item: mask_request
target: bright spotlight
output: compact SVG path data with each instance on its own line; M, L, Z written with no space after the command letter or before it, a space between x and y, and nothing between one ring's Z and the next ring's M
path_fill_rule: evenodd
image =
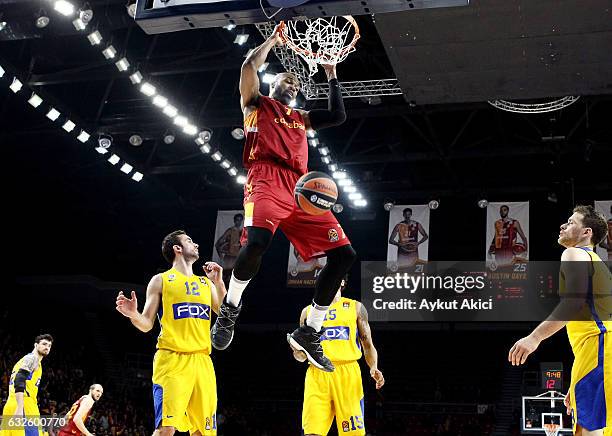
M116 49L111 45L110 44L107 48L102 51L102 53L106 59L111 59L115 57L117 53Z
M41 97L34 93L33 93L29 100L28 101L29 104L35 108L36 108L42 104L43 100Z
M61 14L65 16L70 16L74 14L75 10L74 5L71 3L65 0L57 0L54 5L54 9Z
M66 132L70 132L73 131L76 126L75 123L70 120L67 120L62 127Z
M9 87L14 93L17 93L18 92L22 89L23 85L21 81L15 77L14 76L12 83Z
M92 46L99 45L102 41L103 40L102 36L100 32L96 30L87 36L87 38Z

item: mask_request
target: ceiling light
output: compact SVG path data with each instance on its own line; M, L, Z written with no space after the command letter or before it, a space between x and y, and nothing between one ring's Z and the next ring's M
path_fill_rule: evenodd
M242 45L246 43L249 37L249 34L241 34L237 35L234 41L234 43L239 44L237 45Z
M228 174L231 176L236 176L238 172L237 168L233 167L228 170Z
M93 18L94 13L87 3L86 4L80 12L79 15L80 20L86 25L90 22Z
M87 142L89 140L90 136L88 133L83 130L82 129L80 133L77 138L77 139L83 143Z
M234 139L239 140L240 140L244 139L245 135L244 131L242 128L238 127L239 128L236 128L231 131L231 135Z
M112 164L112 165L116 165L120 160L119 156L118 156L115 154L113 154L108 160L108 162Z
M53 121L57 120L60 115L60 112L56 110L56 109L52 107L47 114L46 117L52 121Z
M319 139L317 138L310 138L309 140L308 138L308 143L313 147L317 147L319 144Z
M66 132L69 132L73 131L76 126L71 120L67 120L62 127Z
M228 160L226 159L221 162L220 166L225 169L229 169L231 166L231 162Z
M324 156L328 155L330 151L328 147L320 147L319 150L320 154Z
M102 51L103 54L106 59L111 59L115 57L117 53L117 52L113 45L109 45L106 49Z
M297 103L298 102L294 99L290 101L289 106L293 108L296 107Z
M130 65L129 61L124 57L117 62L115 64L118 70L122 72L125 71L126 71L129 69Z
M192 136L196 135L198 132L198 127L195 126L190 124L186 124L188 125L184 126L183 131L186 134Z
M22 82L15 77L14 76L12 83L9 87L14 93L15 93L19 92L22 88L23 86Z
M337 172L333 172L332 177L337 180L345 179L347 176L346 172L342 171L335 171Z
M321 158L322 160L325 164L329 164L331 162L331 158L328 156L324 156Z
M198 138L205 142L206 143L210 142L212 135L212 131L208 130L202 130L199 134Z
M87 38L92 46L100 44L103 39L101 34L100 32L96 30L87 36Z
M439 201L437 200L431 200L428 204L429 208L432 210L434 210L438 208L439 206Z
M232 30L236 27L236 25L231 23L225 26L223 26L223 28L231 31Z
M135 172L132 176L132 180L137 181L135 182L140 182L143 178L143 174L139 172Z
M488 200L484 199L480 199L482 200L479 200L477 204L478 204L479 208L481 208L483 209L487 207L489 203L488 204Z
M138 84L142 82L143 78L142 74L138 71L137 71L131 75L129 77L132 84Z
M388 212L392 210L394 206L394 203L392 202L385 202L383 206L384 210Z
M351 200L359 200L363 197L361 193L356 192L348 194L348 198Z
M367 205L367 201L365 199L362 199L354 201L354 205L359 207L363 207Z
M112 144L112 140L113 142L112 136L105 134L100 134L98 138L98 141L99 147L106 149L110 147Z
M175 107L169 104L163 109L163 113L168 116L172 118L174 118L178 113L178 109Z
M76 19L72 21L72 23L76 30L80 31L85 29L87 26L87 24L80 18L76 18Z
M0 21L0 31L4 30L6 28L7 24L7 22L5 21Z
M264 62L258 69L258 72L264 72L267 68L269 65L269 63L268 62Z
M344 178L346 179L342 179L338 180L338 185L341 186L349 186L353 184L352 180L348 178Z
M223 157L221 153L218 151L215 152L215 153L211 155L211 158L216 161L221 161L222 157Z
M36 108L42 104L43 100L41 97L34 93L33 93L29 100L28 101L29 104L35 108Z
M127 163L124 163L120 169L120 171L126 174L128 174L132 171L133 167L133 166Z
M156 87L151 84L147 82L144 82L141 86L140 91L147 96L151 97L151 96L155 95L156 91Z
M210 145L208 144L204 144L200 147L200 151L204 154L206 154L210 153L211 149Z
M344 192L347 193L352 193L357 192L357 188L354 186L344 186L343 189Z
M38 13L35 22L36 27L40 29L47 27L50 22L50 19L46 12L42 8Z
M337 203L333 205L332 209L334 213L341 213L344 209L343 205L339 203Z
M134 1L133 3L126 5L128 15L133 18L135 18L136 12L136 4Z
M95 148L95 149L98 153L103 155L104 154L108 153L108 149L103 147L99 147L101 146Z
M265 73L262 78L263 83L269 84L273 83L275 78L275 74Z
M143 139L140 135L136 134L132 135L131 135L129 139L129 143L133 146L137 146L135 147L142 145L143 141Z
M247 179L244 175L238 175L236 178L236 182L244 185L246 183Z
M54 5L54 9L61 14L65 16L70 16L74 14L74 8L73 4L65 0L57 0Z
M160 95L158 95L153 98L153 103L154 105L163 109L164 108L168 105L168 99Z
M174 124L180 127L182 127L186 126L189 122L187 118L183 116L176 116L174 119Z
M173 133L169 132L165 134L163 139L165 144L169 145L175 142L175 136Z
M337 171L338 168L337 164L330 164L328 167L331 172Z
M313 138L316 136L316 132L314 130L310 129L308 129L307 132L306 131L308 137Z
M0 78L4 76L5 72L4 68L0 66Z

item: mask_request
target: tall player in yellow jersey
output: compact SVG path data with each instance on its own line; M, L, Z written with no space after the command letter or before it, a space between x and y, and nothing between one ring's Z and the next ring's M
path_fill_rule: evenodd
M40 413L38 408L37 399L38 389L41 381L42 373L42 359L47 356L50 352L53 340L52 336L48 334L36 336L33 351L20 359L14 366L10 377L9 386L9 395L3 409L3 414L6 420L9 416L34 418L39 417ZM0 436L37 436L40 434L38 426L26 426L21 429L17 428L9 430L4 430L0 431Z
M573 420L574 434L582 436L599 436L612 434L612 337L610 333L612 329L612 274L592 248L607 236L607 224L605 218L591 206L577 206L566 223L561 226L558 243L565 247L562 257L560 289L561 293L583 296L582 309L590 316L578 318L587 320L556 320L550 318L544 321L528 336L517 341L511 349L508 358L513 365L519 365L525 362L528 355L535 351L541 341L551 336L565 326L574 355L569 392L566 397L566 404Z
M335 415L338 434L356 436L365 434L363 391L360 366L357 362L362 357L362 351L377 389L381 388L385 381L382 373L378 368L378 354L372 340L367 311L362 303L340 296L346 285L346 277L342 282L323 322L321 344L325 355L331 360L335 367L335 372L326 372L310 364L306 373L302 419L302 427L304 436L320 436L327 435ZM304 353L293 348L294 357L301 362L307 360ZM303 325L312 306L308 306L301 312L300 325Z
M206 262L204 266L206 277L194 275L192 267L199 257L198 246L184 231L179 230L171 233L164 238L162 245L162 253L167 261L172 264L172 268L153 277L148 284L145 304L142 313L138 312L136 295L133 290L129 299L120 292L117 298L117 310L129 319L135 327L144 332L151 331L157 316L161 327L153 364L153 395L155 415L155 427L154 436L172 436L176 430L183 432L189 431L193 435L213 436L217 434L216 411L217 402L216 379L210 355L211 350L210 329L211 310L217 312L226 292L222 279L223 268L213 262Z

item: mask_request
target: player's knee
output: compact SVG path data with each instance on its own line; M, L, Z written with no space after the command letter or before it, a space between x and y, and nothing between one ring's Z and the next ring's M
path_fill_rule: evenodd
M247 251L249 256L259 256L263 255L269 246L272 240L273 233L267 229L253 228L249 228L248 232L248 236L246 246Z
M175 432L175 428L170 426L162 426L158 428L154 434L154 436L173 436Z
M344 245L344 246L333 249L327 252L328 264L338 265L338 266L347 271L348 271L357 258L357 254L351 245Z

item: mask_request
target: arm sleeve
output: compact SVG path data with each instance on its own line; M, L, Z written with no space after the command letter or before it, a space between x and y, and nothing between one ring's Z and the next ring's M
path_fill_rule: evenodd
M337 79L333 79L329 81L329 86L328 109L309 110L309 116L311 128L315 130L341 125L346 119L346 115L341 92L339 83Z
M25 369L21 368L15 376L14 383L14 388L16 393L25 391L26 380L30 377L30 372Z

